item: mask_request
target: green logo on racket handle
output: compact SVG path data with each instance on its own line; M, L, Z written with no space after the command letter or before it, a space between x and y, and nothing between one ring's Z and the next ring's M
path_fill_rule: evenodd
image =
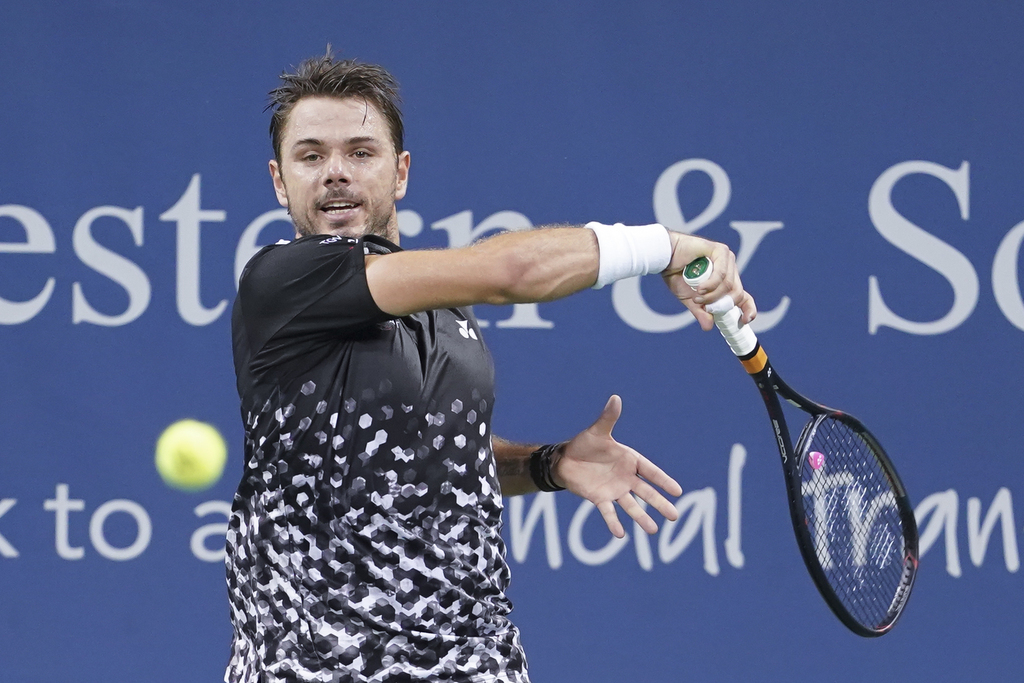
M711 263L708 258L702 256L689 263L683 270L683 275L686 280L692 280L700 278L708 269Z

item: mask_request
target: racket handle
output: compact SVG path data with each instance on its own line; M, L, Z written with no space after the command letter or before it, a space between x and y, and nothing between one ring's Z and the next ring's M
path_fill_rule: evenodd
M743 357L752 353L758 345L757 337L748 325L740 325L741 312L729 294L704 305L704 309L713 315L716 325L736 356ZM699 257L686 266L683 271L684 281L693 289L710 278L713 272L713 262L706 257Z

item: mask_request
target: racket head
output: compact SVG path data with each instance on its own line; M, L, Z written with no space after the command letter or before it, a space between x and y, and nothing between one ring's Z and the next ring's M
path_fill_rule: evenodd
M887 633L898 620L909 598L918 567L918 534L914 513L903 485L882 446L858 419L842 412L825 409L807 422L798 440L789 474L794 495L790 498L796 535L803 559L820 592L838 618L856 634L871 638Z

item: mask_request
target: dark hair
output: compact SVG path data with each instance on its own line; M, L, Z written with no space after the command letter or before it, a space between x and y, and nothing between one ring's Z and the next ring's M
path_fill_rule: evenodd
M401 153L404 148L404 128L399 104L398 83L388 71L379 65L361 63L355 60L336 60L329 44L325 56L304 60L293 73L283 72L280 77L284 84L269 92L270 102L267 108L273 111L270 124L270 135L276 159L281 160L281 139L288 116L296 103L304 97L321 96L341 98L358 97L374 105L386 119L396 153Z

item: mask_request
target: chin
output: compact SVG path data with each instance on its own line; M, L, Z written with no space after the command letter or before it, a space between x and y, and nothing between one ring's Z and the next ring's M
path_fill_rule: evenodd
M313 229L309 234L330 235L349 237L357 239L369 234L376 235L397 243L397 227L393 230L389 221L379 225L371 221L352 225L342 225L315 221L307 225Z
M315 225L315 234L341 236L357 238L362 237L367 231L365 225L339 225L328 224L324 225Z
M363 237L366 233L364 226L345 226L343 227L336 227L328 229L325 234L327 234L357 238Z

